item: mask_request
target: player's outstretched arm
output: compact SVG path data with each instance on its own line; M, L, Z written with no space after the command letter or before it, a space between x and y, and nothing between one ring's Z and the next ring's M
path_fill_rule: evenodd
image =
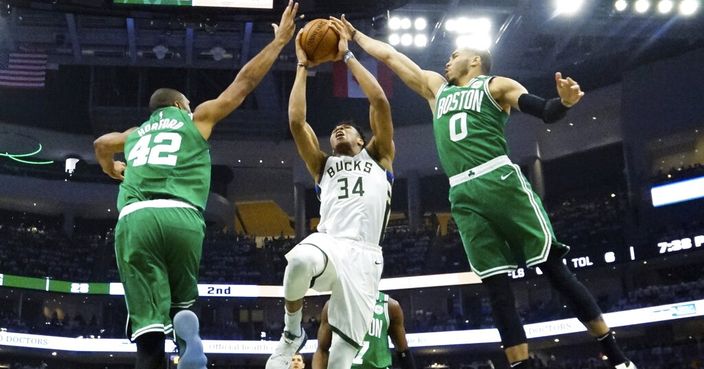
M326 369L328 364L329 349L331 345L332 336L332 332L330 329L328 321L328 302L326 302L321 312L320 323L317 335L318 344L317 349L313 356L312 363L312 369Z
M497 77L492 80L489 87L493 97L498 101L507 112L512 108L518 109L522 112L529 114L541 119L546 123L554 123L564 118L568 109L580 101L584 94L578 83L569 77L563 79L560 72L556 72L555 77L556 87L559 97L551 99L546 99L529 93L523 85L511 79L503 77Z
M381 41L371 38L355 28L343 15L341 20L345 27L351 35L351 39L357 43L366 52L375 58L381 61L397 74L406 85L427 100L434 100L435 94L439 88L445 81L443 77L438 73L421 69L418 65L405 55L399 52L391 45Z
M289 126L300 157L304 160L306 166L316 183L319 181L320 170L324 164L326 156L321 150L319 142L312 128L306 120L307 105L306 100L307 68L310 64L305 53L300 46L301 32L296 36L296 53L298 60L295 79L290 95L288 112L289 116Z
M264 75L268 72L281 51L293 36L295 29L294 21L298 8L298 4L290 0L282 15L279 25L272 24L275 36L273 40L253 58L247 62L237 75L232 83L216 98L200 104L194 111L193 119L206 139L209 137L214 125L235 110L263 79Z
M123 132L113 132L101 136L94 141L94 149L96 158L104 173L105 173L112 178L120 180L124 180L123 173L127 165L123 162L114 160L114 155L124 151L124 145L129 134L137 128L133 127Z
M404 317L402 309L397 301L389 297L388 305L389 313L389 336L394 345L402 369L416 369L415 362L407 342L404 321Z
M348 40L352 37L340 19L331 18L331 24L340 37L338 48L339 52L336 60L344 60L350 70L368 99L370 104L370 124L374 135L366 147L371 155L386 168L391 170L395 153L393 141L393 128L390 105L386 96L381 86L374 76L357 60L348 48Z

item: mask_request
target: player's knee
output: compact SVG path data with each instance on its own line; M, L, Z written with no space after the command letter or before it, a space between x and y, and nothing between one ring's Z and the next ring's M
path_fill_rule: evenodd
M288 263L286 268L289 269L289 273L296 276L302 276L306 275L311 277L315 275L316 271L324 269L325 261L325 256L321 250L313 246L302 244L304 245L297 245L287 256Z
M292 273L298 275L305 274L306 270L311 269L309 260L303 255L297 253L288 258L288 263L286 267Z
M312 265L313 261L308 251L304 249L297 249L295 247L287 257L288 264L287 265L287 269L289 269L297 275L304 274L308 271L312 269Z
M562 261L562 257L552 251L546 262L540 266L544 274L553 287L558 289L564 288L570 284L576 282L578 283L575 276Z
M552 258L552 255L542 267L543 271L552 287L560 293L564 297L578 319L583 322L591 321L599 317L602 313L594 298L584 285L578 280L575 274L570 271L568 267L562 263L561 258Z
M508 304L515 307L515 303L508 276L503 274L500 274L483 279L482 282L486 287L488 292L491 305L494 306L500 305L504 306Z

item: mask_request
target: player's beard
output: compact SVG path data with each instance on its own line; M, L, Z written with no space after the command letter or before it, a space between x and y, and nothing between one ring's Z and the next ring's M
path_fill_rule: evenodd
M345 141L340 141L336 143L336 144L333 148L333 153L336 155L345 154L347 153L352 154L353 152L352 147L352 143L347 140L343 140Z

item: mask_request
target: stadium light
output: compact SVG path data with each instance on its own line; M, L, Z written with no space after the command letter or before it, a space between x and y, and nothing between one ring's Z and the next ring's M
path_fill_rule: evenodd
M699 1L697 0L684 0L680 3L679 8L679 10L680 14L686 16L690 16L696 12L698 10L699 6Z
M492 27L492 23L490 19L486 18L480 18L476 20L476 26L480 33L481 32L488 33L490 32Z
M406 17L405 17L401 19L401 23L400 24L402 29L406 30L411 28L411 22L410 18Z
M617 0L616 2L615 0L614 6L615 10L619 12L623 12L628 6L628 2L625 0Z
M410 46L413 42L413 37L410 33L406 33L401 36L401 45L406 46Z
M470 31L469 29L470 25L469 24L469 20L465 17L460 17L455 20L455 29L454 31L458 33L465 33Z
M556 15L573 15L577 13L581 8L583 4L584 0L556 0L555 5L555 11Z
M489 49L491 42L491 37L487 34L471 34L467 35L462 35L458 36L456 40L456 44L458 48L469 48L483 50Z
M397 46L400 42L400 38L399 34L395 33L394 33L389 36L389 43L393 46Z
M414 39L414 45L419 48L424 47L427 45L428 41L428 39L426 35L424 34L417 34Z
M422 17L417 17L414 22L414 26L416 30L420 31L424 30L427 26L427 21L426 19Z
M445 27L446 31L450 32L454 32L455 31L457 27L455 19L448 19L445 23Z
M637 0L634 5L634 8L637 13L644 13L648 11L651 5L649 0Z
M394 16L390 18L388 22L388 26L390 30L397 30L401 28L401 20L399 17L395 16Z
M672 11L674 4L672 0L660 0L658 3L657 8L659 13L662 14L666 14Z
M490 19L485 17L481 18L468 18L463 16L461 17L448 19L445 23L445 31L461 34L477 34L482 33L489 34L492 27L492 23Z

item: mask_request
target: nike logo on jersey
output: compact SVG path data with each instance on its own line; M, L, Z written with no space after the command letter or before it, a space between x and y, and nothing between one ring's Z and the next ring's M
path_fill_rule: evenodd
M506 174L501 176L501 179L502 181L506 179L514 173L513 171L511 172L510 172Z
M373 262L377 265L379 265L383 264L383 262L375 261Z

